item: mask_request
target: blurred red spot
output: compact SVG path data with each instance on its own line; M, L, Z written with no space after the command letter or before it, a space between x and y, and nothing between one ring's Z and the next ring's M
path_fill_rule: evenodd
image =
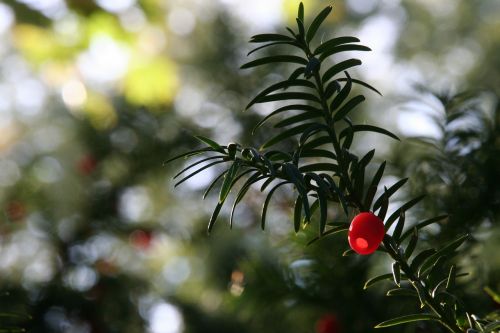
M88 175L92 173L95 169L97 165L97 161L92 155L88 154L80 158L80 159L77 163L77 168L80 174L84 175Z
M340 333L340 326L339 322L337 318L334 314L324 314L316 323L316 333Z
M135 247L142 250L146 250L150 248L152 241L153 237L151 232L142 230L134 230L130 235L129 239L131 244Z
M26 211L25 207L21 202L17 201L12 201L7 204L5 208L5 212L8 218L12 221L16 221L20 220L25 217Z

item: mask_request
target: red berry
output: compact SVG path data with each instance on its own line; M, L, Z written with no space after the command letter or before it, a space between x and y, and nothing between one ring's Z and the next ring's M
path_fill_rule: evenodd
M366 255L373 253L378 248L384 237L385 233L384 225L382 220L371 212L363 212L354 217L349 228L348 237L349 244L352 249L359 254Z
M339 333L340 331L340 326L337 317L333 314L324 314L316 323L316 333Z

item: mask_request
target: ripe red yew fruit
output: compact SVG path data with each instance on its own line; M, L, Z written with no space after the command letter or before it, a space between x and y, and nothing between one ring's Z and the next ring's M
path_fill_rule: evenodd
M321 317L321 319L320 317L316 323L316 333L339 333L340 331L340 327L339 322L337 318L334 314L326 314Z
M348 234L348 239L350 247L357 253L363 255L367 255L373 253L378 248L384 237L385 233L384 225L382 220L371 212L363 212L354 217L351 223Z

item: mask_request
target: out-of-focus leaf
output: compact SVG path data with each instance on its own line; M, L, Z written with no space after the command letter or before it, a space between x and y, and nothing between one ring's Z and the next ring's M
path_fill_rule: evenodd
M353 43L360 42L359 38L348 36L342 36L344 37L339 37L331 39L323 43L314 50L313 54L316 55L323 52L328 49L335 47L342 44Z
M411 322L420 321L440 321L440 318L435 315L428 313L430 314L415 314L407 315L395 318L382 322L375 326L375 328L381 328L399 325Z
M338 63L329 68L323 75L322 78L322 82L325 84L332 78L336 75L350 68L361 65L363 63L358 59L350 59Z
M307 31L306 36L306 40L308 43L312 40L318 29L322 23L324 21L331 11L333 7L332 6L328 6L319 13L312 22Z
M448 217L448 215L444 214L446 215L439 215L439 216L428 219L421 222L420 222L414 226L414 228L419 229L423 228L431 224L436 223ZM413 229L409 230L407 230L401 237L401 241L405 240L411 234Z
M279 55L275 56L269 56L261 58L248 62L244 64L239 68L246 69L267 64L282 63L295 63L304 65L308 65L308 61L302 57L290 55Z

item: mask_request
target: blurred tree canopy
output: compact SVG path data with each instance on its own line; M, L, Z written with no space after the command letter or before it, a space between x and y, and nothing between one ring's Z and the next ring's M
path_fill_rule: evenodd
M338 318L337 332L366 332L385 317L403 312L414 303L384 298L377 290L362 290L365 279L383 270L388 263L375 255L369 258L340 256L347 247L346 237L335 236L306 247L313 235L304 232L294 235L286 192L270 215L266 234L257 229L261 198L256 190L237 212L233 230L220 224L208 238L204 229L215 197L200 200L210 177L202 174L174 191L171 179L183 162L166 168L162 164L167 158L197 146L192 133L203 134L221 141L259 141L259 134L250 135L253 124L267 109L241 112L262 84L277 80L278 73L238 71L251 47L245 43L251 34L291 24L299 1L175 0L7 0L0 3L0 185L0 330L39 332L317 332L325 318ZM385 98L370 96L361 120L371 117L407 137L402 143L376 142L377 149L394 165L390 171L394 176L411 176L407 194L429 194L412 220L449 212L449 222L428 234L428 242L440 242L465 230L474 236L464 257L457 259L472 273L464 282L465 301L481 316L498 307L484 289L500 292L499 220L500 94L500 4L497 0L385 1L342 0L334 2L334 14L322 33L330 37L340 32L357 36L374 51L360 56L364 63L358 74L383 92ZM404 332L440 332L437 328L416 324L406 327ZM306 13L310 19L326 3L311 0ZM367 137L354 143L361 151L372 138Z

